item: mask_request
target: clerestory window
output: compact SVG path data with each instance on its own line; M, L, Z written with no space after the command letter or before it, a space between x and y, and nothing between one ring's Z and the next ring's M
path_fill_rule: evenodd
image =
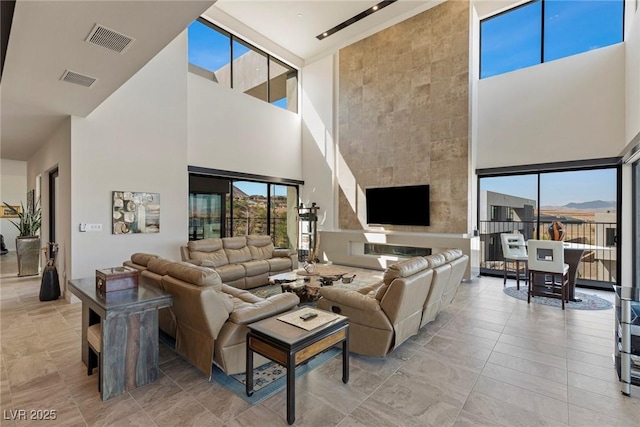
M267 53L227 31L202 18L199 18L188 27L188 49L189 71L282 108L297 113L298 95L298 70L273 57Z
M535 0L481 21L480 26L480 79L520 69L618 43L623 41L624 0Z

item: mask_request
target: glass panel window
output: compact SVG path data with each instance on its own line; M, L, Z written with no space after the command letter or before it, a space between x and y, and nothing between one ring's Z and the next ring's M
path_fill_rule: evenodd
M542 14L542 1L535 1L507 12L485 20L481 21L480 52L480 78L484 78L534 65L541 63L542 28L541 24Z
M234 38L233 43L233 88L262 100L267 101L268 65L267 55L244 42Z
M230 51L230 36L218 30L213 28L205 23L198 20L192 23L188 29L188 58L190 66L190 71L212 80L230 87L230 60L231 56Z
M480 78L484 78L603 47L623 41L624 0L537 0L483 20L480 24Z
M297 187L271 184L270 189L270 233L274 242L275 247L282 248L295 248L295 244L297 237L297 218L296 214L297 198Z
M191 193L189 199L190 222L189 225L189 240L197 240L216 237L222 237L222 217L223 213L222 208L223 194L201 194Z
M245 181L235 181L233 184L233 201L232 236L242 236L252 234L267 235L267 184Z
M545 0L545 30L544 62L588 51L621 42L623 38L622 30L623 10L623 2L618 0L569 1L562 0Z
M271 103L289 111L297 112L297 89L298 83L296 70L277 60L270 57L269 60L269 95Z

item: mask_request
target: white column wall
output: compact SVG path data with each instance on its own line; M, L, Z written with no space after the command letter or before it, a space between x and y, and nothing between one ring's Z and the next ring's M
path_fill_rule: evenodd
M335 226L335 219L337 215L336 200L336 189L335 180L337 176L336 165L336 126L334 126L334 108L337 79L334 79L334 70L337 60L337 54L319 60L304 67L302 71L303 76L301 93L302 101L302 151L303 177L305 184L301 192L301 201L308 207L313 201L320 207L318 226L319 230L333 230Z
M179 246L185 242L188 231L187 119L187 41L185 32L173 41L118 90L86 118L72 117L72 212L71 219L73 251L72 278L95 275L95 269L118 266L134 252L149 252L179 260ZM112 235L112 191L160 192L160 232L155 234ZM103 225L103 232L79 232L79 223L98 223Z
M610 157L618 156L625 144L625 45L621 43L607 47L484 79L478 81L478 103L477 168L484 168Z
M71 205L72 195L70 190L71 186L71 119L67 118L51 135L45 143L28 159L27 178L28 191L36 188L36 181L41 175L41 189L42 225L40 233L43 248L49 240L50 219L48 211L50 199L49 190L49 172L58 167L58 201L57 212L61 219L57 222L59 226L56 230L56 242L58 246L57 268L63 297L70 301L71 295L66 290L66 279L72 270L72 249L71 224L69 220L71 216ZM41 265L45 261L41 253Z
M625 5L627 9L627 18L625 22L625 27L626 31L625 38L626 67L625 84L626 106L626 124L625 128L626 142L631 142L640 132L640 5L637 11L633 1L627 1Z
M625 139L629 149L640 143L640 13L640 9L636 11L634 1L627 1L625 5L627 10L625 24L625 41L626 71L625 75L626 115ZM620 241L620 258L621 274L619 284L626 286L640 286L640 283L634 283L635 277L633 273L634 266L638 268L638 253L633 254L633 240L631 232L634 218L633 201L632 164L623 164L622 169L622 222L621 227L623 231Z
M24 161L2 159L0 167L0 202L5 202L13 206L20 205L22 202L26 207L27 180L27 163ZM0 218L0 234L3 235L5 244L8 250L15 251L15 239L19 233L18 230L10 221L17 221L17 219Z
M300 115L283 109L242 93L223 86L192 73L187 73L188 91L188 165L275 177L294 179L302 179L300 135Z

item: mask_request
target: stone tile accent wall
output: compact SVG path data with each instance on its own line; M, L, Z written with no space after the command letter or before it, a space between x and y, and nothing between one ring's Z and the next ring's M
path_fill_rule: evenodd
M339 170L339 177L352 174L362 196L366 187L429 184L431 193L431 227L386 227L394 230L450 233L467 233L469 160L468 155L469 99L469 1L451 0L347 47L339 51L339 153L349 171ZM353 202L355 196L341 187L339 197L339 227L343 229L363 229L366 225L365 201ZM410 201L398 209L412 209Z

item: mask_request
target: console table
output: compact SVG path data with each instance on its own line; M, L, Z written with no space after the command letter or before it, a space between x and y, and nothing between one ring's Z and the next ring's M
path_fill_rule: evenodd
M636 303L640 302L640 288L613 286L616 294L615 307L616 322L614 355L616 367L621 385L621 393L627 396L630 395L631 384L640 384L640 370L633 363L630 356L634 354L632 342L632 335L639 335L632 333L632 329L640 330L640 317L632 308L632 302ZM640 349L635 348L636 355L640 355Z
M158 309L172 306L172 295L163 293L147 281L144 277L140 277L138 288L129 289L101 294L96 291L95 276L69 281L69 290L82 301L82 361L88 365L88 353L87 330L90 325L102 323L102 338L99 367L101 371L101 398L105 400L156 380L158 376Z

